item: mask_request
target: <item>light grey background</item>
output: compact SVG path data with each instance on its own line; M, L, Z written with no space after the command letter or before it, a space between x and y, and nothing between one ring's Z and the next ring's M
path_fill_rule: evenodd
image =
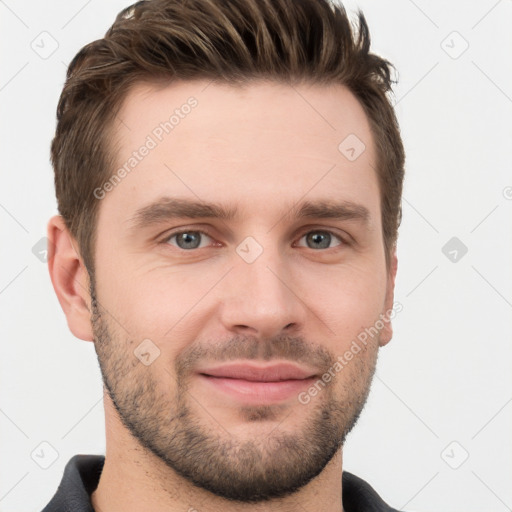
M512 230L511 116L512 112L512 0L456 1L397 0L381 2L367 0L344 3L353 16L359 5L368 19L375 51L392 61L400 72L395 103L407 153L402 225L399 240L399 264L395 299L404 306L394 321L394 339L381 353L378 371L366 410L346 445L343 467L367 480L393 507L420 512L500 512L512 509L512 388L511 384ZM105 453L101 378L92 343L82 342L71 335L50 282L46 264L38 258L48 219L57 212L48 150L55 126L55 111L68 63L83 45L102 36L126 1L28 1L0 0L0 30L2 61L0 78L2 186L0 192L0 214L2 234L0 293L1 306L0 409L0 512L38 511L53 497L68 459L76 453Z

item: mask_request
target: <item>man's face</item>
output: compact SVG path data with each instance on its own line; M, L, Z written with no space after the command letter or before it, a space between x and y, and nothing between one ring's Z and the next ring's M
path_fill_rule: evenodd
M258 82L242 89L205 82L180 82L165 88L140 84L129 93L115 127L118 166L131 170L101 199L95 256L96 267L92 318L96 348L106 388L123 424L140 444L170 468L198 486L229 499L254 502L287 495L309 482L332 461L363 408L373 375L379 347L392 337L389 326L362 345L349 361L343 357L361 332L372 326L392 307L393 276L386 271L374 144L365 114L353 95L341 86L289 86ZM298 375L256 373L252 383L232 373L223 378L219 368L239 364L259 370L285 362L303 371ZM177 199L201 204L212 203L234 215L228 217L208 216L206 211L173 217L168 207ZM335 217L313 207L322 202L330 206L344 206ZM135 213L160 200L161 206L141 216ZM163 125L178 108L172 127ZM318 382L326 371L333 377Z

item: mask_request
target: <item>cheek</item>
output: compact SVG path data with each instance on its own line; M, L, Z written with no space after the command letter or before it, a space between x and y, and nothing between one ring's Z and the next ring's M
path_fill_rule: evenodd
M381 314L385 298L385 278L377 266L373 267L366 265L353 265L337 269L329 268L313 277L303 280L304 286L302 296L306 298L306 305L322 320L326 327L322 331L327 333L327 337L332 339L337 349L341 350L367 328L373 326Z
M102 296L105 306L122 326L128 331L130 338L137 340L150 339L157 343L162 350L169 354L180 350L179 342L193 339L203 324L204 307L208 304L208 293L222 276L223 272L212 271L207 274L202 270L197 271L155 267L137 273L132 270L128 279L119 271L107 277L103 284Z
M177 266L149 264L143 267L123 269L121 261L114 270L98 275L98 289L102 304L128 332L129 337L135 340L151 339L160 344L167 354L178 352L186 342L197 337L211 319L210 327L216 323L215 314L223 303L224 294L229 294L227 288L229 280L223 281L223 277L231 268L229 264L218 261L209 265L204 264ZM289 270L284 277L299 301L303 301L311 313L306 319L302 319L306 332L315 333L324 339L332 338L336 345L350 343L364 328L374 324L382 310L385 294L385 276L377 260L373 261L370 257L361 257L337 265L321 264L310 261L290 261ZM236 293L245 293L241 287Z

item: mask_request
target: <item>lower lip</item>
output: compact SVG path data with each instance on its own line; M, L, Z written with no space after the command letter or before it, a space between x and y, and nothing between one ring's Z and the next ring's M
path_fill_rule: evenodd
M315 379L314 377L298 380L289 380L269 382L251 381L240 379L216 377L200 374L199 377L212 387L238 400L251 403L272 403L282 401L298 395L303 389L311 385Z

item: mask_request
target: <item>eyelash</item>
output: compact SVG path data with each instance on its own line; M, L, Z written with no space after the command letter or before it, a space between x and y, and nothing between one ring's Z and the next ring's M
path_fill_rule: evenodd
M303 238L304 236L315 232L326 233L331 235L338 239L342 243L338 246L325 249L319 249L318 252L324 252L330 250L339 248L341 246L346 246L350 245L349 241L335 232L327 229L322 229L319 228L315 229L310 229L301 233L299 240ZM199 233L208 237L214 239L213 235L204 229L199 229L180 229L179 231L175 231L168 234L162 239L160 243L164 245L170 245L169 241L176 236L185 233ZM176 246L172 246L173 248L183 252L192 252L197 251L204 248L200 248L185 250L187 249L182 249Z

